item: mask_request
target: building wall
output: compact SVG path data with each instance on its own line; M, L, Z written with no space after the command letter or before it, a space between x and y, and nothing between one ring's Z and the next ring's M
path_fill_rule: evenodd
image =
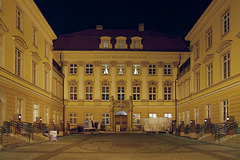
M56 36L39 10L33 0L26 1L22 0L2 0L2 7L0 13L0 76L0 92L1 97L0 106L0 110L2 115L0 119L0 125L2 125L3 121L13 119L13 114L17 114L17 98L22 99L22 120L28 122L33 122L33 107L35 103L38 107L38 111L44 122L47 122L45 114L46 114L45 108L49 106L49 118L53 118L53 113L60 119L63 113L62 92L53 91L53 79L54 79L58 82L54 85L59 86L58 88L63 88L63 75L56 70L52 64L52 40L57 38ZM16 53L17 53L16 49L20 51L21 59L19 63L20 72L16 71ZM17 16L19 10L20 12L20 17L19 19L20 23L18 23ZM34 65L36 65L36 71L33 71ZM45 82L45 72L48 74ZM34 34L33 27L36 30L34 39Z
M206 117L206 105L211 103L211 116L212 122L216 123L226 121L223 118L223 110L222 106L225 100L228 100L228 116L235 116L235 120L239 121L240 119L239 86L240 88L240 65L238 61L240 57L239 53L239 27L240 23L237 17L239 14L238 6L240 6L240 2L236 0L229 1L225 0L221 0L217 1L213 1L188 34L185 39L190 41L191 49L191 58L190 71L183 76L178 80L180 99L178 106L178 117L181 121L184 117L181 115L188 110L190 111L190 120L195 120L195 108L199 107L199 123L203 124ZM228 52L230 56L229 61L229 69L230 75L224 78L224 71L223 58ZM184 97L182 90L183 83L190 78L190 95ZM224 16L228 12L230 14L227 16L229 19L229 29L224 33ZM208 66L212 63L212 84L208 86ZM196 91L196 73L200 72L200 89ZM207 34L210 29L212 30L212 45L208 48L208 38ZM199 58L196 58L197 46L196 44L199 44Z

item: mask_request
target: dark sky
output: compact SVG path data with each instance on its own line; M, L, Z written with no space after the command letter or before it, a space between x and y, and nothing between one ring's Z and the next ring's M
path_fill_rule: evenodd
M212 1L213 0L34 0L37 5L56 34L57 36L62 34L75 32L82 30L95 28L97 24L103 25L103 29L138 29L138 23L145 23L145 30L152 30L178 36L184 38L186 35L197 21L201 15Z

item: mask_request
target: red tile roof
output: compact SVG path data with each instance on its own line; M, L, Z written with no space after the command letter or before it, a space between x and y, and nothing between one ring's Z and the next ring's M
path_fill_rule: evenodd
M140 50L147 51L171 51L188 52L189 50L188 46L185 43L180 37L177 37L153 31L149 31L147 30L142 32L135 30L103 30L89 29L87 30L81 31L73 33L61 35L59 37L54 43L54 50L75 50L73 51L80 50L102 50L104 49L99 49L100 39L100 37L104 36L108 36L112 38L112 39L111 43L115 43L115 38L119 36L122 36L127 38L127 44L130 44L131 38L137 36L142 38L143 49ZM129 48L127 49L120 49L123 50L134 50ZM117 50L113 48L109 50Z

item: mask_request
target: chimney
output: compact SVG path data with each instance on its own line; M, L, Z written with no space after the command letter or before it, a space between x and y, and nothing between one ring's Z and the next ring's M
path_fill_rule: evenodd
M103 30L103 25L96 25L96 29L99 30Z
M139 31L144 31L144 23L140 23L139 26Z

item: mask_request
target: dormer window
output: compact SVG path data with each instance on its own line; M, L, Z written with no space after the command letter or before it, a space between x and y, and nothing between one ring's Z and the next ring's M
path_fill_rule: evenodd
M131 38L132 42L130 46L131 49L143 49L143 45L141 43L142 38L140 37L133 37Z
M124 42L123 41L119 41L118 45L119 43L119 48L123 48L124 46Z
M140 46L139 45L139 41L134 41L133 44L134 44L134 48L138 49Z
M121 37L116 37L116 40L115 49L127 49L127 45L126 42L127 38L125 37L119 36Z
M133 75L140 75L140 65L139 64L135 64L134 66L133 64Z
M102 67L102 74L105 75L109 75L109 64L103 64Z
M101 43L99 44L99 48L102 49L111 49L112 47L111 41L111 37L104 36L99 39L101 39Z

